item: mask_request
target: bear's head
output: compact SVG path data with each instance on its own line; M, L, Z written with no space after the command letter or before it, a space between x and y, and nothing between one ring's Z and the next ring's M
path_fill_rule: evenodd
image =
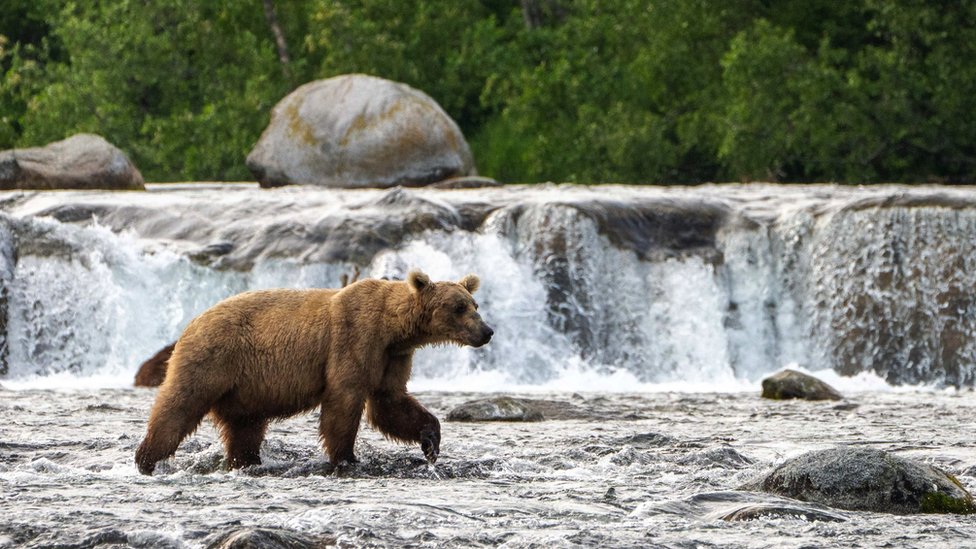
M480 283L477 275L469 274L457 282L432 282L428 276L420 271L415 270L408 273L407 284L419 299L423 309L424 331L430 335L430 343L450 342L477 347L482 346L489 342L494 332L482 319L477 310L478 306L472 295L478 288Z

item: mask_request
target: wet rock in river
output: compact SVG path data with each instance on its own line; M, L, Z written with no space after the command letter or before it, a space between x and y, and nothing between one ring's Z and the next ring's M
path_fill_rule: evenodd
M926 513L945 513L968 514L976 512L972 496L954 477L937 468L903 458L875 449L839 447L807 453L783 463L764 476L745 485L743 489L761 491L842 509L903 514Z
M687 517L693 517L707 522L716 520L733 521L759 520L773 518L798 518L809 521L834 522L843 522L848 519L842 514L820 504L804 502L782 497L739 491L726 491L697 494L684 499L641 505L634 513L638 515L671 514Z
M207 549L310 549L334 545L335 539L308 536L297 532L273 528L243 528L219 534L208 540Z
M831 386L812 376L791 369L787 369L762 380L762 398L781 400L786 399L825 400L840 400L844 397Z
M637 434L627 437L619 442L625 444L631 445L638 448L648 448L661 447L673 445L679 442L674 437L664 434L651 432Z
M713 468L740 469L752 465L755 461L742 454L730 446L724 445L719 447L697 452L678 459L678 463L684 465L695 466L701 468Z
M463 421L467 422L490 421L540 421L544 419L543 414L525 401L505 396L475 400L464 403L451 410L447 417L447 421Z
M737 508L719 518L723 520L732 522L773 518L799 518L806 521L833 522L842 522L846 519L838 515L823 510L785 504L755 504Z

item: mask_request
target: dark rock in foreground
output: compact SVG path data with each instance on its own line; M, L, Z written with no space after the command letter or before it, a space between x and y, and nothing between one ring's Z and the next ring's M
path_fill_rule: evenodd
M275 106L270 123L247 158L247 165L263 187L302 184L347 188L407 186L421 186L455 177L475 174L474 163L468 146L458 126L434 100L422 92L404 84L361 74L351 74L312 82L299 87Z
M763 477L746 484L742 489L761 491L842 509L903 514L928 513L945 513L968 514L976 512L972 496L954 477L934 467L914 462L879 450L860 448L839 447L831 449L811 452L785 462Z
M812 376L793 370L788 369L762 380L762 398L781 400L786 399L825 400L840 400L844 397L831 386Z
M723 520L733 522L774 518L800 518L806 521L833 522L844 522L845 518L822 510L784 504L757 504L748 505L735 509L719 518Z
M279 529L265 528L244 528L219 534L214 538L208 539L207 549L310 549L335 545L335 540L330 538L326 539L307 536L301 533Z
M468 422L489 421L542 421L544 418L542 413L524 401L505 396L486 398L467 402L456 407L450 411L447 417L447 421L464 421Z
M92 190L97 189L124 190L144 190L144 182L141 174L123 152L99 136L90 134L78 134L42 147L9 150L0 152L0 190L29 189L47 190L60 189Z
M135 377L134 385L140 387L157 387L162 384L166 374L169 360L175 346L175 342L164 347L151 357L140 366Z

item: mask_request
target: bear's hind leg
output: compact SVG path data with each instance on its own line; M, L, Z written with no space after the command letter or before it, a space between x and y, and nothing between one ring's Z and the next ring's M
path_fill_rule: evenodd
M320 428L320 439L324 445L332 465L337 466L344 461L350 463L357 463L354 453L355 440L357 435L365 404L365 398L352 392L344 394L340 391L333 390L327 392L321 407Z
M213 419L220 429L225 448L227 462L229 467L233 469L260 464L260 447L265 436L268 424L268 420L261 418L226 416L218 412L214 414Z
M185 401L175 404L164 400L160 394L160 400L154 406L150 416L146 436L136 452L136 462L141 473L149 476L154 471L156 463L173 455L183 439L193 432L209 410L211 403L194 403Z
M152 474L157 462L173 455L181 442L196 429L206 414L227 389L226 387L208 387L204 384L175 379L166 379L160 390L150 415L146 435L136 452L136 462L140 472L147 475Z

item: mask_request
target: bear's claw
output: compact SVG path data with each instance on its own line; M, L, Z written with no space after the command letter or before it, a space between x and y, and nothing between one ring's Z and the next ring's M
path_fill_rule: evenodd
M439 425L435 424L430 424L421 431L421 448L428 462L432 464L435 463L439 455L440 432Z

